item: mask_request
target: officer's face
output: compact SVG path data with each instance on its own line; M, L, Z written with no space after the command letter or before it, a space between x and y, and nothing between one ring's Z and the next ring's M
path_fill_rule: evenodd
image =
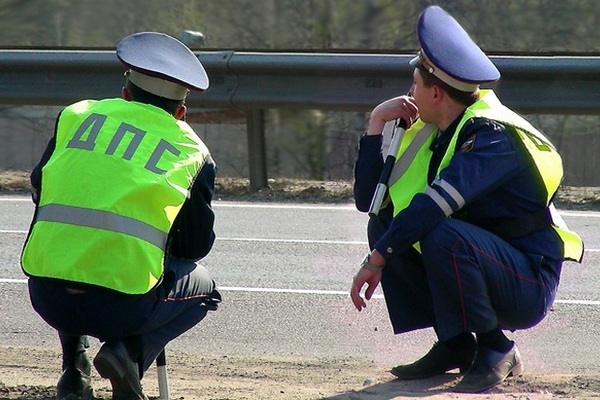
M411 93L419 110L419 113L421 120L427 123L435 123L433 108L434 86L426 87L424 84L423 79L419 70L415 68L413 75L413 84L411 88Z

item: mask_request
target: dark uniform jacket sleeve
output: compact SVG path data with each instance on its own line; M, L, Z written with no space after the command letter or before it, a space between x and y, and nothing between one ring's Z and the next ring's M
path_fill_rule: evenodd
M184 203L171 229L170 236L170 246L169 251L170 255L180 258L194 260L198 260L206 256L211 249L215 240L214 225L214 213L211 207L211 202L214 192L214 184L216 172L216 168L210 157L200 171L190 191L190 196Z
M46 164L54 152L56 144L56 125L55 128L55 133L49 141L41 158L37 165L34 168L30 176L30 180L32 191L32 199L36 206L38 205L41 191L42 183L42 169ZM56 124L58 121L59 116L56 120Z
M367 212L369 210L374 193L382 171L384 162L381 154L381 150L383 135L370 135L372 136L363 135L360 140L358 149L358 153L354 170L354 194L355 204L358 210L362 212Z

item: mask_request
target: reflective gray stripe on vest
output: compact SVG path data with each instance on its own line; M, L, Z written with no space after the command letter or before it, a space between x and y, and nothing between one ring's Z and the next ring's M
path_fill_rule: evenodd
M41 221L56 222L74 225L107 230L120 233L138 238L164 250L167 238L167 233L161 231L153 226L132 218L123 216L110 212L85 208L55 204L49 204L40 207L37 212L36 221Z
M423 145L427 140L432 132L437 128L435 124L426 124L423 128L418 131L414 138L408 146L405 151L395 163L389 178L388 181L388 187L391 187L406 171Z

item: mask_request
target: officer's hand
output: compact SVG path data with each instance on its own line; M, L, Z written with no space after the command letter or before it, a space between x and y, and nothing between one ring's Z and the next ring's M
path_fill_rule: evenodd
M418 108L414 101L414 98L404 95L387 100L375 107L371 114L367 135L378 135L382 133L385 123L398 119L403 119L406 123L407 130L419 116Z
M381 279L382 271L371 271L361 267L354 277L350 293L352 301L359 312L364 308L366 308L366 301L359 295L365 283L368 285L365 294L366 300L370 300Z

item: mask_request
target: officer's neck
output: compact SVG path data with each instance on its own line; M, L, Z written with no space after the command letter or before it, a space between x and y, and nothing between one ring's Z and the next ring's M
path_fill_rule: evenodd
M461 115L462 115L467 107L463 104L458 103L446 95L444 99L440 103L439 117L436 125L437 125L440 131L444 131Z

